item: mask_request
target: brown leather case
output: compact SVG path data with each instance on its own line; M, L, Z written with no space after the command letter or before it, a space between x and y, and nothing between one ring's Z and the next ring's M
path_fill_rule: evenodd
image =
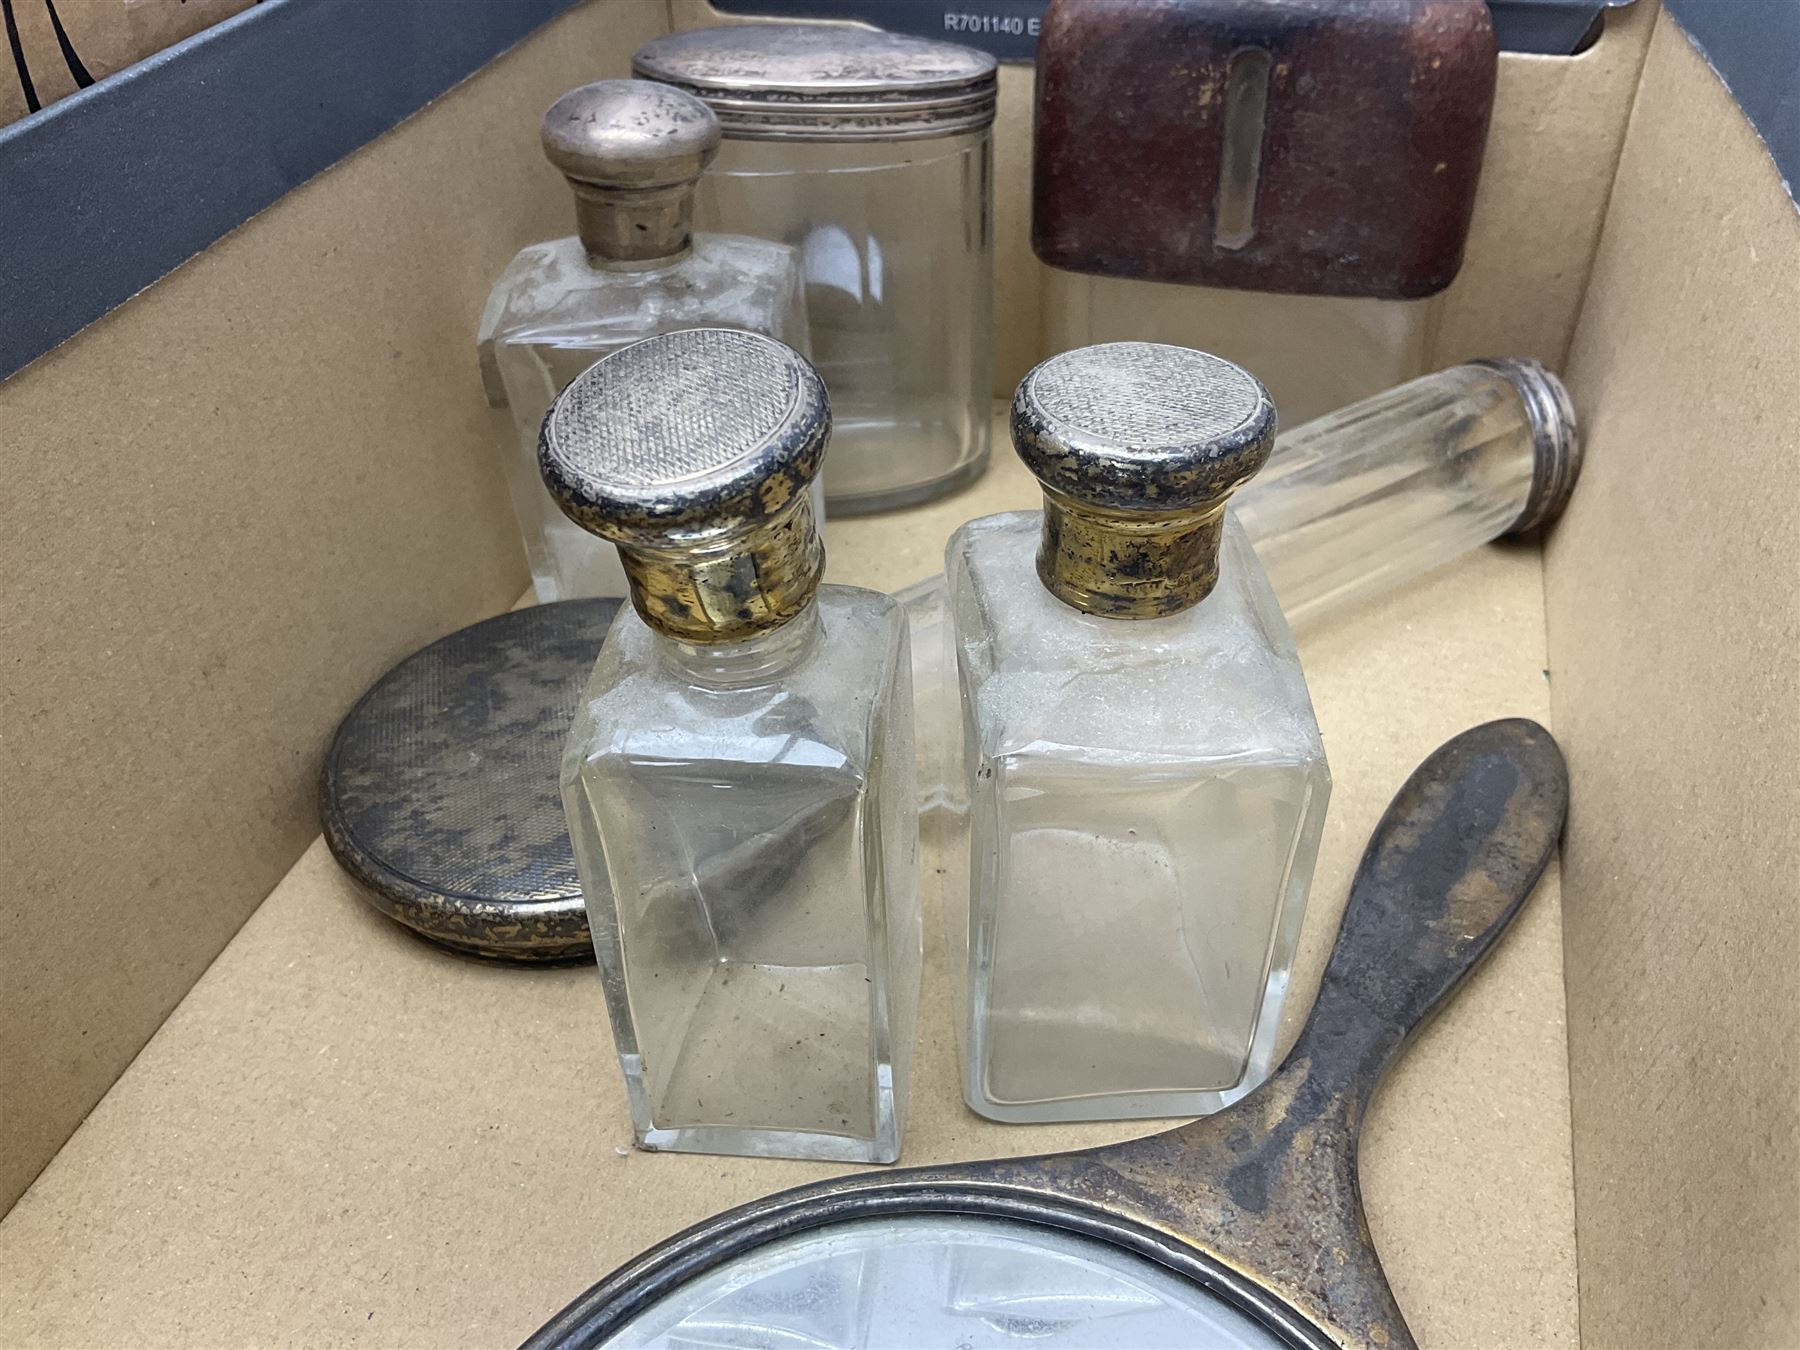
M1496 74L1496 44L1485 0L1050 0L1039 43L1035 141L1033 247L1053 267L1117 277L1304 294L1416 299L1442 290L1458 272L1484 150Z

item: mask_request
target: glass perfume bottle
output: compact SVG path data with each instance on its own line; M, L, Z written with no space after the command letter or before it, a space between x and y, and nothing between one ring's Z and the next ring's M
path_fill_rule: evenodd
M1290 625L1299 630L1395 588L1504 535L1531 538L1560 516L1578 481L1581 459L1579 424L1567 391L1556 376L1535 360L1512 358L1468 362L1413 380L1281 434L1265 468L1232 498L1232 508L1262 562ZM954 664L945 659L945 578L940 574L901 591L913 635L922 809L965 809Z
M830 435L827 395L813 367L779 341L740 331L696 328L644 340L600 360L560 394L543 426L539 467L552 498L582 528L617 545L633 604L613 622L576 714L562 769L564 802L637 1139L644 1148L889 1163L899 1156L921 965L909 645L903 609L881 593L819 583L824 559L809 492Z
M1268 458L1276 418L1265 389L1245 371L1205 353L1159 344L1121 343L1078 349L1042 363L1021 382L1011 411L1014 446L1044 487L1044 510L977 519L956 532L946 549L951 632L963 706L969 888L951 887L951 964L962 976L958 1019L965 1099L980 1114L1009 1122L1198 1115L1235 1101L1267 1076L1329 792L1326 758L1293 642L1263 570L1224 500Z
M692 232L694 189L721 142L717 119L705 103L679 90L646 81L610 80L582 86L559 99L545 115L541 141L549 161L566 176L575 196L577 235L529 246L516 255L493 288L481 317L477 345L490 406L510 410L511 425L503 457L537 595L541 601L626 593L626 581L613 550L565 519L546 494L536 469L538 431L553 399L579 372L610 351L655 334L693 327L737 327L774 336L803 353L809 350L799 253L788 245L748 237Z

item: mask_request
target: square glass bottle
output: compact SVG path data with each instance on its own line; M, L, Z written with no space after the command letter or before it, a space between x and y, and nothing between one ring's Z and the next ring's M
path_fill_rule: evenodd
M1276 418L1265 389L1237 366L1185 348L1128 342L1081 349L1040 364L1020 385L1011 415L1015 448L1044 485L1045 510L977 519L955 533L947 549L951 639L963 707L968 889L951 888L951 962L962 979L958 1020L965 1098L978 1113L1007 1122L1201 1115L1238 1099L1267 1077L1329 792L1329 770L1292 639L1263 571L1224 499L1268 458Z
M1289 625L1297 631L1363 603L1501 537L1533 539L1562 514L1579 479L1583 451L1579 423L1567 391L1554 373L1527 357L1466 362L1403 384L1280 434L1266 466L1231 498L1231 508L1262 563ZM922 819L937 810L966 810L954 659L947 659L945 578L939 574L895 593L908 611L913 650Z
M707 328L651 338L602 359L560 394L544 424L539 465L550 495L581 527L617 544L634 604L613 622L574 719L562 772L564 801L614 1033L638 1143L645 1148L886 1163L899 1157L921 966L910 651L903 608L879 592L819 584L824 559L809 492L830 432L824 385L804 358L768 337Z
M511 411L503 460L539 601L626 593L625 578L613 549L569 521L546 494L536 469L538 432L553 399L575 376L605 354L648 336L693 327L732 327L772 335L804 354L809 350L800 254L787 244L731 234L693 233L694 190L721 143L718 121L705 103L677 89L647 81L613 80L582 86L559 99L545 115L542 137L546 157L566 176L575 195L578 235L527 246L507 265L484 307L476 340L490 406Z

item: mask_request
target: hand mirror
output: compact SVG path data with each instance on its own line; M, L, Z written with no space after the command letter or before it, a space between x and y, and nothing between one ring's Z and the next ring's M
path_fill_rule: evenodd
M1409 1037L1487 953L1533 888L1556 846L1567 808L1567 770L1549 732L1527 720L1480 725L1440 747L1411 775L1379 823L1364 854L1312 1014L1279 1072L1232 1108L1155 1136L1074 1153L862 1174L800 1187L721 1214L643 1253L578 1298L527 1341L528 1350L587 1350L591 1347L1264 1347L1413 1346L1363 1221L1357 1178L1358 1128L1381 1077Z

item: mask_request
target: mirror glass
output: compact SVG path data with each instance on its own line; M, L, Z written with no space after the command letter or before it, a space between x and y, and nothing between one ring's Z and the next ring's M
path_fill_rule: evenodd
M725 1346L762 1350L791 1347L955 1347L959 1350L1014 1346L1103 1348L1259 1350L1287 1344L1271 1331L1174 1272L1122 1248L1050 1228L1004 1220L952 1215L919 1215L841 1223L771 1243L689 1282L630 1322L607 1345L685 1350Z

